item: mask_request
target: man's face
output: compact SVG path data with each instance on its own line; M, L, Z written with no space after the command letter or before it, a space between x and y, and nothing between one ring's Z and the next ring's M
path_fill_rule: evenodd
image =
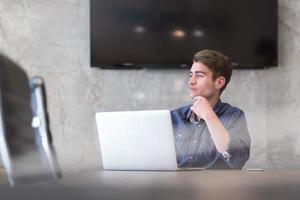
M188 83L191 98L193 98L197 96L201 96L204 97L209 100L210 99L216 95L219 95L217 88L216 90L215 82L213 79L213 72L205 65L199 62L194 62L190 70L190 79Z

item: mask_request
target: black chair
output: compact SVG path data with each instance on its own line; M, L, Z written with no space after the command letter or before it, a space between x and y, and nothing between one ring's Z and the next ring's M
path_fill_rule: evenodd
M46 180L59 178L61 175L53 147L48 122L45 89L42 77L35 77L29 80L24 70L6 56L0 54L0 151L4 167L9 180L12 185L19 184L29 183Z

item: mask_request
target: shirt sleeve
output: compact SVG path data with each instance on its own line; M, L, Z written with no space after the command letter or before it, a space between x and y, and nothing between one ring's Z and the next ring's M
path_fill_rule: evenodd
M225 163L232 169L241 169L249 158L250 156L250 148L251 140L249 134L245 117L244 112L240 110L229 114L229 116L224 121L224 125L226 129L230 135L230 139L227 151L231 156L228 160L228 158L224 158L220 152L218 157L222 158Z

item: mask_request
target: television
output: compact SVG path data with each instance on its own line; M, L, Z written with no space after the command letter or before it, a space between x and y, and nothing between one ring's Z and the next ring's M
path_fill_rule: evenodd
M229 56L232 60L235 68L242 69L271 67L277 65L277 30L278 0L254 0L248 1L230 0L119 0L90 0L90 26L91 66L95 67L117 69L150 67L167 68L185 68L190 67L194 53L200 50L207 49L217 50Z

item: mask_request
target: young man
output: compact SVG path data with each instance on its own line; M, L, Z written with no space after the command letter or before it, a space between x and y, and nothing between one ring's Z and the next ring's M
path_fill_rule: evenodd
M193 60L193 64L190 70L190 79L188 83L189 87L190 95L193 100L192 104L181 107L171 112L175 138L175 142L177 153L178 167L202 167L208 169L241 169L249 158L250 152L250 139L245 118L243 111L226 103L221 102L220 97L221 93L226 87L230 80L232 72L232 64L229 58L222 53L212 50L203 50L195 54Z

